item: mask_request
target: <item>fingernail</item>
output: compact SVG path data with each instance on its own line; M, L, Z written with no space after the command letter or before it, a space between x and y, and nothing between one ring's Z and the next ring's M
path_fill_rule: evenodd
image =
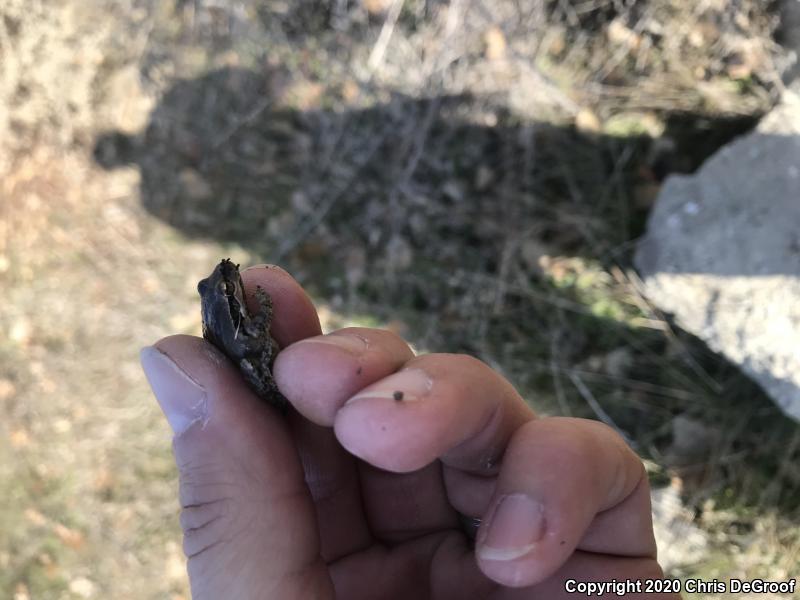
M484 560L507 561L513 560L526 554L532 550L544 535L545 523L542 506L524 494L510 494L501 498L498 502L489 518L488 529L484 538L478 540L478 555Z
M361 355L368 347L367 341L359 336L351 334L327 334L329 335L318 336L301 340L296 344L323 344L338 347L353 355Z
M396 373L385 378L378 383L363 390L348 400L345 405L369 399L390 399L397 402L407 402L420 400L429 393L432 387L432 381L425 372L419 369L410 369Z
M208 414L207 396L204 388L184 371L167 355L154 347L144 347L140 353L140 358L143 369L153 392L173 431L177 435L183 433L196 421L206 419Z

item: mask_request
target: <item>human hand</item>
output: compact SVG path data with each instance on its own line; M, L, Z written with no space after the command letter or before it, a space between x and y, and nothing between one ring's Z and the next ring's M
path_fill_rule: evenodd
M565 581L645 580L663 577L656 561L647 477L641 461L609 427L586 419L538 418L506 380L479 360L464 355L432 354L415 357L406 343L388 331L351 327L322 337L316 310L299 285L281 269L258 267L241 272L249 298L258 284L272 295L276 317L272 334L283 348L273 368L280 388L293 407L285 418L257 398L225 357L203 339L173 335L142 351L142 364L174 432L173 448L180 475L181 522L193 599L382 598L566 598ZM483 519L474 545L461 526L461 515Z

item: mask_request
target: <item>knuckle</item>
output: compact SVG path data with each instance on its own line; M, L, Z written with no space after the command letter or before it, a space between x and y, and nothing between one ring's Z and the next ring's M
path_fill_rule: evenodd
M182 509L180 520L183 533L183 549L186 556L190 559L196 558L212 549L222 549L231 538L236 529L236 512L233 499L222 498L217 500L201 504L187 506Z
M233 498L243 495L241 478L229 465L222 462L200 462L188 461L179 464L179 494L182 507L210 505L224 498Z
M211 501L204 503L184 506L181 511L180 518L180 522L182 529L185 533L200 529L215 521L229 519L234 513L232 509L233 500L229 498L219 498L221 499Z

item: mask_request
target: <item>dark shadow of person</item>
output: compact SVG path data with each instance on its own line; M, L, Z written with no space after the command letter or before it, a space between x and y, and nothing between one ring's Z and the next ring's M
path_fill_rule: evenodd
M231 68L215 71L197 79L180 80L169 89L151 115L145 131L135 138L111 131L97 138L94 154L97 162L107 168L135 162L141 173L141 197L146 210L189 235L229 241L239 241L245 244L265 229L276 208L285 205L299 177L307 153L302 114L294 111L273 109L268 77L248 70Z
M417 254L431 249L430 238L439 240L431 259L455 258L463 265L465 251L476 250L488 275L497 268L509 236L534 237L563 253L581 253L588 244L594 257L601 257L640 235L652 196L620 200L626 189L654 188L667 173L692 171L710 152L752 123L742 122L722 128L723 134L685 137L686 119L679 115L670 116L669 124L684 137L678 147L639 136L622 138L581 134L573 128L524 121L485 100L464 96L413 98L395 95L384 103L361 109L300 111L282 106L273 94L272 74L226 67L194 79L180 80L170 87L152 113L146 129L136 137L108 131L97 139L94 154L98 163L106 168L135 163L141 172L141 197L146 210L188 235L238 243L274 260L292 260L299 248L317 247L341 261L348 240L357 241L372 255L383 253L391 240Z
M730 415L723 390L695 388L670 397L676 371L685 382L693 377L680 358L666 364L672 342L660 333L633 327L588 309L581 290L543 275L540 261L548 256L577 256L614 264L627 262L632 241L639 235L660 180L671 172L694 170L711 152L754 123L741 120L691 134L693 115L673 115L667 120L670 145L641 136L584 135L573 128L524 121L488 100L462 96L411 98L395 95L376 105L356 109L299 111L280 105L269 73L227 68L173 84L153 111L147 128L136 137L108 131L97 139L94 154L102 167L135 163L141 172L141 202L149 212L189 236L239 244L266 262L281 262L313 293L329 299L334 307L407 323L406 335L420 346L501 356L504 364L525 364L526 384L539 385L589 359L623 346L637 349L629 369L608 385L589 383L617 424L653 448L669 443L670 420L708 398ZM689 338L683 342L717 376L742 387L741 376ZM753 386L747 405L781 423L786 421ZM576 414L585 401L573 390L570 396ZM764 421L763 430L778 427Z

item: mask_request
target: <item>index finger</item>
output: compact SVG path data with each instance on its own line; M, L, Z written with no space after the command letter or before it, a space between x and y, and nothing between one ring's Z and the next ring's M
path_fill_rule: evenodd
M353 397L335 414L334 429L341 444L349 451L378 469L402 474L391 479L395 484L389 487L377 470L362 478L363 495L370 515L373 532L390 532L393 540L433 529L432 524L408 515L435 515L439 529L452 528L456 512L470 516L481 516L488 506L494 491L501 460L513 432L535 416L509 382L481 361L467 355L429 354L412 359L399 371L365 388ZM436 497L443 497L450 509L446 511Z
M401 370L365 388L347 402L336 414L334 425L337 436L348 450L376 467L395 472L409 472L417 470L438 459L447 467L482 476L494 475L511 434L523 423L534 418L534 414L510 383L484 363L468 355L444 354L429 354L410 359Z
M321 334L321 328L318 316L311 299L297 281L288 273L278 266L262 264L244 269L241 274L245 289L248 308L255 313L259 307L254 295L256 288L261 287L271 295L275 317L272 323L271 334L282 348L297 341Z
M479 360L465 355L431 354L414 358L411 350L398 338L384 331L350 328L325 336L325 343L305 342L293 345L277 357L276 380L297 410L318 424L333 425L340 444L376 469L361 468L362 493L373 531L395 540L405 531L419 532L433 530L432 521L449 527L454 518L453 508L464 514L481 515L492 497L499 460L512 434L523 423L535 416L508 381ZM452 508L445 511L441 502L444 497ZM423 469L440 459L441 466ZM408 475L387 477L386 471Z

